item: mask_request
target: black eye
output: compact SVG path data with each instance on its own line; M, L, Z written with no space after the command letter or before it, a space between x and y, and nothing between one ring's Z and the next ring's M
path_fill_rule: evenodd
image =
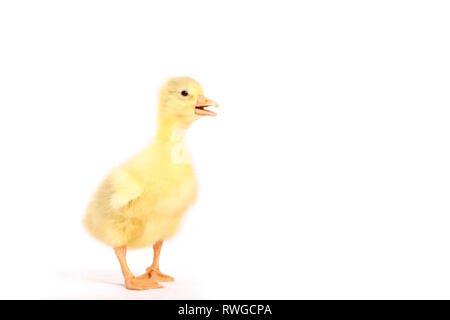
M182 92L181 90L181 95L184 96L188 96L189 92L188 94L188 91L184 90Z

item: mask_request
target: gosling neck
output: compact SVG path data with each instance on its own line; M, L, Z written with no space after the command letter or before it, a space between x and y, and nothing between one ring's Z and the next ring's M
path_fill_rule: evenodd
M185 142L184 138L187 127L185 126L174 125L164 124L159 123L157 133L152 146L162 149L159 150L164 151L159 155L163 158L160 158L163 162L167 164L186 165L191 165L190 155Z
M177 123L173 121L161 121L161 118L158 123L158 127L156 135L155 140L161 143L178 143L184 139L185 133L189 126L181 123Z

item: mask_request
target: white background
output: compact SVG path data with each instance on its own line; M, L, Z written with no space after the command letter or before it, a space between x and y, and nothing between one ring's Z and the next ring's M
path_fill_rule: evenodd
M1 196L0 249L1 298L130 298L137 299L196 298L338 299L450 298L450 57L450 4L445 1L1 1L0 6L0 192ZM219 117L201 119L189 130L188 141L201 187L197 204L188 212L178 235L164 244L161 259L161 269L178 280L163 289L137 292L124 289L119 266L111 249L90 238L80 224L90 196L110 169L146 146L154 136L157 93L161 83L170 76L191 75L203 84L205 95L219 102ZM152 249L129 252L129 264L136 275L151 263Z

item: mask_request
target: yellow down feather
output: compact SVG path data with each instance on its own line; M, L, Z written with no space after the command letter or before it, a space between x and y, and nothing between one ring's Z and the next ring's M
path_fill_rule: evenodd
M184 131L199 117L193 112L198 95L203 94L201 87L196 81L190 78L185 77L171 79L163 85L159 95L158 112L158 130L154 141L144 150L113 170L100 185L88 206L83 222L86 229L92 236L107 245L113 247L126 246L131 249L135 249L149 246L160 240L166 239L175 234L179 227L183 215L196 198L197 192L197 182L184 140ZM189 97L184 97L179 94L180 90L189 90Z

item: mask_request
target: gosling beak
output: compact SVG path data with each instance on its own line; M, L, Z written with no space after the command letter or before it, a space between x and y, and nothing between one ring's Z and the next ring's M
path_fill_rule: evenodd
M203 108L208 107L218 107L218 103L214 101L209 99L202 95L198 95L197 102L195 109L195 114L202 116L208 115L209 116L214 116L218 115L214 112Z

